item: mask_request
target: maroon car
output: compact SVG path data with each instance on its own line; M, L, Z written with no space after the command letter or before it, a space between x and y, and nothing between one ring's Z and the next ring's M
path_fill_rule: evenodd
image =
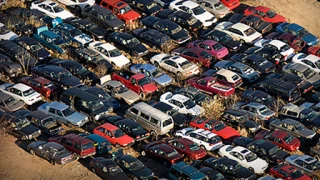
M47 98L51 98L55 96L58 93L59 89L58 87L57 87L49 80L39 76L40 77L33 77L27 76L29 77L24 77L19 80L19 82L25 84L29 86L33 89L38 92L42 95Z
M177 150L174 148L166 144L162 144L164 143L160 141L154 141L156 142L152 142L144 146L142 152L141 150L141 155L144 156L150 156L154 159L156 159L163 163L164 166L170 166L178 162L183 161L184 157L183 155L179 154Z
M175 49L171 52L174 55L179 55L182 57L186 58L186 59L195 63L199 63L203 65L203 66L210 67L215 63L215 57L206 51L206 50L199 47L195 47L189 48L180 47Z
M285 43L286 43L297 52L301 51L306 45L305 41L303 41L301 37L297 37L289 33L285 33L273 32L269 34L264 38L269 39L271 39L283 41Z
M207 155L206 150L205 150L201 148L194 142L188 139L184 138L179 138L177 139L173 139L165 141L165 143L177 150L179 153L184 154L187 159L192 160L197 160L202 158L206 156Z
M299 149L300 145L300 140L295 137L291 135L287 132L279 130L270 132L270 131L265 130L261 130L255 137L255 139L263 139L267 140L276 145L280 147L289 151L294 151Z
M228 55L229 53L228 49L227 48L223 46L219 43L213 40L198 40L191 42L186 45L186 47L190 48L193 47L199 47L205 50L212 55L217 59L221 59Z

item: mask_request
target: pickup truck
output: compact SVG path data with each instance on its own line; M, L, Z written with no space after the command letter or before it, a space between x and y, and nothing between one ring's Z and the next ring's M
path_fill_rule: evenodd
M310 155L311 155L317 159L319 162L320 160L320 139L319 141L315 146L310 148Z
M143 96L146 95L153 93L156 91L158 91L158 87L153 83L145 75L141 73L135 74L128 71L122 72L120 72L116 71L118 72L114 72L111 77L114 80L118 80L128 88L137 93Z

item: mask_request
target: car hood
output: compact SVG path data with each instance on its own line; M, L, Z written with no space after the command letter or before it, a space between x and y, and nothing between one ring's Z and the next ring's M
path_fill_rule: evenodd
M147 84L146 84L142 86L142 90L146 93L150 93L155 92L158 88L155 84L151 83Z
M94 40L88 35L83 33L79 35L74 37L74 39L78 41L79 42L84 45L85 44L89 43Z
M125 92L120 95L126 99L131 100L139 99L140 97L138 94L131 90L129 90Z
M11 63L6 65L9 66L12 71L15 72L21 71L22 69L20 65L16 63Z
M103 100L104 105L108 107L113 107L111 108L116 109L120 107L120 103L114 98L111 97L111 98L104 101Z
M272 63L268 61L268 62L260 66L257 67L262 71L267 71L269 69L274 69L272 68L276 66Z
M106 33L105 29L98 27L96 27L92 29L89 31L93 34L98 35L96 36L101 36L101 37L103 40Z
M115 18L117 19L114 19L110 21L106 22L109 26L113 28L117 28L124 25L124 22L119 19Z
M221 130L216 132L216 134L220 136L224 139L227 139L232 137L239 136L239 133L234 129L230 127L226 126L225 128Z
M66 117L69 121L76 122L80 122L86 118L87 116L84 115L80 113L76 112L75 112L71 115Z
M39 50L32 53L35 57L41 60L46 58L50 56L50 54L46 49L42 48L40 49Z
M194 106L193 108L189 109L188 110L191 115L199 115L203 113L204 111L204 109L198 105Z
M81 84L79 79L73 76L66 78L59 81L60 83L66 86L71 87L77 86Z
M319 84L320 80L320 75L315 73L311 78L310 78L306 80L311 83L315 83Z
M98 77L92 72L88 70L85 71L80 74L77 74L81 77L80 78L84 80L85 79L93 80L94 81L98 79Z
M133 10L131 10L122 15L120 16L125 20L135 20L139 18L140 16L140 14Z
M141 170L131 171L135 176L139 178L144 177L149 177L153 175L153 173L150 169L145 167L146 168L139 169Z
M148 49L142 44L138 44L140 45L137 45L133 47L131 47L132 51L137 52L139 55L139 53L143 53L147 51Z
M253 175L253 171L250 170L246 168L242 167L240 168L235 171L234 172L234 176L240 178L248 178L252 176Z
M169 84L172 80L172 78L166 74L162 74L162 75L156 78L154 78L154 81L157 83L161 85L165 85Z
M23 101L17 101L16 103L8 105L8 109L11 111L15 111L22 108L25 104Z
M198 20L197 22L192 25L191 26L192 29L196 29L194 28L199 29L203 26L203 25L201 21Z
M320 126L320 115L319 115L311 122L314 124L318 126Z
M187 120L186 116L180 113L178 113L172 116L173 119L175 124L179 126L183 126L186 122L186 118Z
M304 81L304 83L299 85L300 89L305 90L311 87L312 85L313 84L307 81Z
M145 135L147 132L148 134L148 131L144 129L142 129L129 133L128 134L128 135L134 138L138 136Z
M302 37L302 39L308 44L306 45L312 46L318 43L319 39L315 36L311 34L308 34Z
M39 130L38 128L30 124L30 125L27 126L19 130L21 131L21 132L27 135L30 135Z
M150 9L145 10L145 12L149 15L154 14L158 12L162 9L161 6L158 5Z
M309 129L305 128L303 129L302 130L297 132L298 134L304 137L310 137L308 136L312 137L311 136L313 137L315 134L315 132Z
M261 22L263 23L259 23L257 26L253 27L257 30L261 32L263 30L267 28L270 24L271 23L265 22Z
M280 150L278 151L272 156L273 160L277 161L278 160L282 160L280 161L286 160L284 159L290 155L290 154L284 151Z
M103 105L100 106L100 107L96 109L92 109L92 111L91 115L96 116L94 115L99 115L99 114L108 112L108 107L107 107Z
M187 31L183 30L180 31L172 35L169 36L174 40L185 39L186 39L190 36L188 35Z
M225 46L229 48L229 49L236 50L240 48L241 47L241 43L238 41L232 40L228 40L230 41L220 42L220 43Z

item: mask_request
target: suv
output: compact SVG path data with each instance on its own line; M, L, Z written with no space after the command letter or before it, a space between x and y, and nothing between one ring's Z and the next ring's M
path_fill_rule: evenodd
M124 23L124 22L119 19L109 10L99 6L100 5L94 5L84 9L82 12L82 16L85 18L89 18L92 22L96 23L100 27L112 30L117 30L124 29L125 24Z
M100 120L102 116L104 116L113 111L112 107L107 108L99 99L99 98L79 88L70 88L68 89L63 91L60 98L60 101L72 107L76 110L88 116L91 120L96 120L94 121Z
M68 150L73 153L74 158L76 159L80 158L84 158L95 155L96 153L96 149L93 141L81 136L74 134L66 134L66 135L55 137L49 138L49 142L55 142L60 144L66 148Z
M140 18L141 16L141 15L132 9L127 3L120 0L100 0L100 3L98 3L99 5L108 9L112 11L118 18L122 20L126 23L132 22Z
M171 166L171 167L169 170L169 179L173 180L188 179L209 179L206 175L194 167L189 165L184 162L180 162Z

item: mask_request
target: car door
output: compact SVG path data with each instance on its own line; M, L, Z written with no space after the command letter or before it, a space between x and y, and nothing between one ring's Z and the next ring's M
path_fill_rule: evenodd
M15 88L11 87L11 88L7 90L8 94L12 96L13 98L21 100L26 101L26 99L22 97L22 92L19 90Z

